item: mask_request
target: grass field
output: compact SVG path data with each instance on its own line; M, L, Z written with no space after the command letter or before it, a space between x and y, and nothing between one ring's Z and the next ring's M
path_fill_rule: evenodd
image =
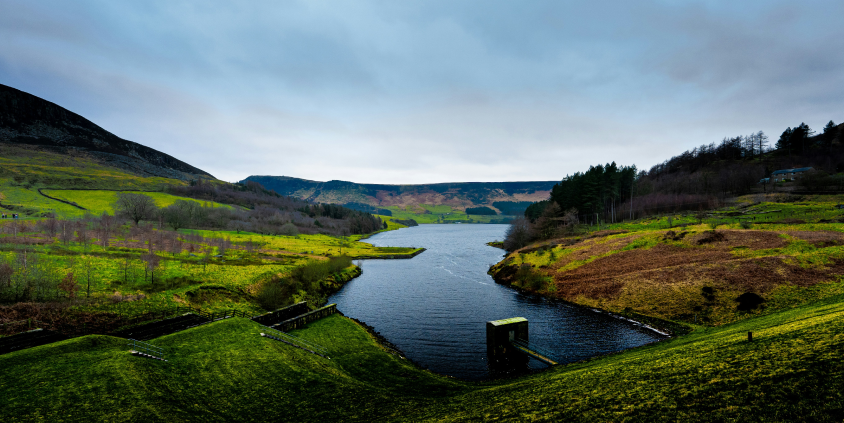
M39 150L31 147L3 144L0 148L0 179L9 181L8 183L21 186L27 189L42 188L118 189L156 191L171 185L182 185L186 182L160 177L142 177L108 166L100 164L94 159L82 153L62 154Z
M100 215L104 212L114 214L113 205L117 199L118 192L107 190L53 190L44 189L43 192L48 195L63 200L75 203L96 215ZM233 206L212 202L207 202L184 197L180 197L160 192L124 191L126 192L143 194L152 197L159 208L166 207L174 203L178 200L192 201L203 205L207 205L213 207L225 207L229 208ZM65 215L70 214L68 217L75 215L80 216L87 212L76 208L72 208L71 214L64 210L63 211Z
M36 271L40 278L55 284L71 273L79 288L78 297L92 299L97 301L74 306L75 310L87 312L114 311L124 315L133 315L185 305L197 306L207 310L234 309L256 313L264 311L256 300L261 284L273 278L285 277L298 267L333 256L346 256L354 259L370 257L393 257L417 253L420 249L397 247L376 247L364 242L357 242L362 236L358 235L342 238L319 235L274 236L242 232L183 230L177 233L146 228L125 227L111 232L107 246L102 244L100 232L87 230L88 242L83 242L77 237L67 241L62 241L29 224L28 229L15 235L10 233L0 234L0 264L9 263L15 266L15 272L23 277ZM292 293L295 298L315 300L314 293ZM221 257L219 244L223 239L232 244ZM21 264L26 257L34 265L27 271ZM155 251L155 266L150 267L150 247ZM352 278L340 275L341 280Z
M833 230L844 231L841 225L824 226L822 220L835 220L844 218L844 209L837 209L836 205L844 203L844 195L803 195L795 202L791 195L781 193L768 195L756 194L738 197L733 205L717 210L706 212L702 221L698 219L695 212L668 213L627 222L613 224L602 223L599 229L622 230L669 229L685 225L710 224L717 224L721 227L738 228L743 221L758 229L781 229L790 228L808 230ZM593 226L592 230L598 229Z
M58 216L66 216L68 217L81 215L84 211L67 204L40 195L36 189L28 189L17 185L11 184L9 180L0 180L0 191L3 195L2 204L15 207L15 211L6 211L6 213L20 213L22 218L37 218L45 216L49 213L54 213Z
M421 224L436 223L503 223L513 216L491 215L468 215L463 211L451 207L447 205L432 205L422 204L413 207L409 206L405 208L395 206L387 207L392 213L392 217L399 219L412 219Z
M844 299L837 297L715 328L703 328L682 337L588 361L559 367L531 376L480 383L468 383L420 370L381 349L363 329L339 314L325 318L291 333L327 348L330 361L258 335L263 329L247 319L234 318L155 339L150 342L166 349L169 363L130 356L124 340L103 336L88 336L0 356L0 394L5 399L0 414L2 421L127 421L150 420L191 421L681 421L840 421L844 414L844 364L839 358L844 342ZM746 341L748 330L754 333L754 342Z
M182 230L187 233L193 233L209 237L230 237L232 241L239 242L250 241L260 243L265 254L301 254L322 256L331 255L346 255L355 259L359 258L398 255L408 255L414 253L420 249L411 247L375 247L365 242L356 242L362 239L364 235L355 235L339 238L323 234L287 236L264 235L246 232L220 231ZM387 230L398 229L405 226L389 222L395 225Z
M39 217L47 213L55 213L59 216L71 217L80 215L81 210L40 195L38 189L98 189L123 190L163 191L167 186L184 185L184 181L159 177L140 177L115 168L103 165L81 152L70 155L43 151L29 147L4 144L0 146L0 202L6 205L18 206L15 212L21 213L23 217Z

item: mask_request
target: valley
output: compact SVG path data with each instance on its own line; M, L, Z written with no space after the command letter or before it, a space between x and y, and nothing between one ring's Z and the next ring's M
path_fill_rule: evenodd
M283 177L253 177L231 184L177 159L113 136L87 120L43 100L29 98L6 87L0 93L0 207L8 217L0 220L0 417L4 421L176 420L421 421L658 421L791 420L838 421L844 416L844 367L837 358L844 343L844 236L841 194L787 191L721 196L713 207L692 209L667 197L652 196L659 208L616 213L623 200L606 193L585 220L551 205L561 183L547 182L404 185L371 185L337 181L323 183ZM594 348L563 364L513 377L468 379L443 376L420 366L374 326L352 319L353 307L335 313L329 299L372 280L387 286L376 292L355 297L373 303L397 288L410 299L391 308L375 306L384 321L442 318L441 304L460 310L483 304L493 292L518 298L513 314L546 300L627 323L657 328L672 337L624 350ZM479 239L445 254L447 237L471 238L448 223L502 223L513 222L503 240ZM360 261L382 259L423 266L413 278L408 271L358 279L368 265ZM431 244L382 246L368 237L405 234L431 232ZM156 325L176 328L148 339L130 341L123 336ZM526 230L518 246L505 253L485 245L511 246L516 229ZM483 320L512 317L497 311L466 330L479 339ZM156 352L161 360L131 352L126 342ZM412 313L418 294L433 297L426 309ZM535 318L535 343L553 336L538 329L544 318ZM18 341L41 335L54 337L42 345ZM437 330L453 330L468 319L440 324ZM434 282L431 274L448 270L449 278ZM461 260L484 248L472 266ZM420 343L443 348L437 335ZM473 341L473 350L459 353L474 357L483 344ZM577 342L592 344L594 334L581 335ZM640 179L656 187L659 179Z

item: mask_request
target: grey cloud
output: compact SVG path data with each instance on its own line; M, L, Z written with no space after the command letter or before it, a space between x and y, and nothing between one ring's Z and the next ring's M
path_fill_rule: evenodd
M550 1L522 2L500 1L210 2L5 2L0 9L0 81L56 102L87 117L119 135L161 149L225 179L239 179L253 173L293 175L315 179L350 179L363 182L429 182L467 180L556 179L599 162L617 161L647 167L685 149L727 136L764 130L771 134L803 121L817 127L829 119L844 120L841 98L844 92L844 31L835 16L844 15L844 5L835 1L799 2L795 1L697 2L603 0L586 3Z

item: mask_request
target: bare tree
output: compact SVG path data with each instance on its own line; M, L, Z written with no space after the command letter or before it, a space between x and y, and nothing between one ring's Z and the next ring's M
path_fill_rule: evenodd
M764 157L764 153L766 148L768 144L768 137L761 130L754 134L756 143L757 143L759 155L760 157Z
M574 232L575 227L579 224L578 211L576 208L570 208L564 212L561 218L560 218L563 225L563 230L568 233Z
M14 238L16 238L20 228L18 222L15 218L8 227L7 225L7 230L12 233Z
M513 251L528 245L531 240L531 228L530 223L525 217L518 217L512 221L510 226L506 231L504 243L504 248L508 251Z
M124 193L122 192L117 194L117 199L113 206L117 215L124 216L134 222L136 227L141 220L147 220L155 217L158 209L153 198L147 195L134 193Z
M44 231L51 237L55 237L58 231L59 227L58 221L53 217L45 220L41 224Z
M170 251L172 255L176 255L181 253L182 249L183 241L175 231L172 235L170 242Z
M552 200L545 208L540 216L532 227L533 238L546 239L551 238L555 234L560 223L558 217L561 213L560 206Z
M190 223L190 212L180 205L179 202L184 200L180 200L175 203L160 210L160 214L163 221L175 231L177 231L181 228L187 227Z
M109 240L116 224L114 217L110 215L105 211L101 216L99 221L98 232L98 236L101 244L103 248L107 248L109 245Z
M208 263L209 263L212 257L212 250L210 244L205 248L205 253L202 260L203 266L203 271L205 271Z
M7 290L11 286L12 282L12 277L14 273L14 269L9 263L5 262L0 262L0 294Z
M59 235L60 240L66 245L73 240L73 232L74 234L73 225L69 222L62 222L61 227L61 231Z
M145 269L150 279L150 283L154 284L155 282L154 276L156 271L158 270L161 263L160 257L153 253L143 255L142 259L143 259L145 263Z
M95 268L94 264L93 257L89 255L85 255L87 256L83 256L81 261L83 270L83 275L86 279L86 298L90 298L91 290L91 282L93 278Z
M230 238L222 238L222 237L217 239L218 254L222 256L224 256L229 248L231 247L231 242Z
M77 240L82 246L84 251L88 250L90 239L88 234L86 225L84 223L77 229Z

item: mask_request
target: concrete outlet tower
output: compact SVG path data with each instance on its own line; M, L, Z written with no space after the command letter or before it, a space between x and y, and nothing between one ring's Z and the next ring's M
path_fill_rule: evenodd
M523 356L512 346L511 342L518 339L528 343L529 339L529 328L528 319L521 317L514 317L506 319L493 321L488 321L486 325L487 345L487 351L491 363L503 360L508 360L516 356Z

